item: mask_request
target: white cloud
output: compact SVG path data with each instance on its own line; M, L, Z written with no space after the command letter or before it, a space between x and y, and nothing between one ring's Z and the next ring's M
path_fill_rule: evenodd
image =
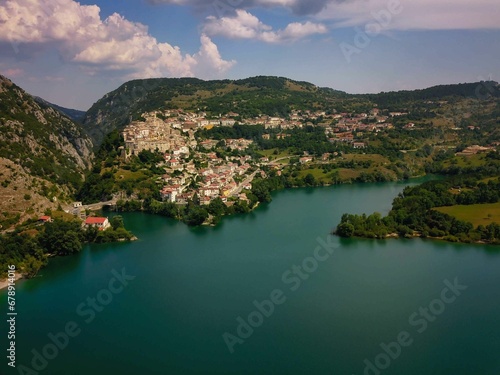
M201 47L199 52L192 57L197 61L197 66L195 70L197 70L204 76L209 73L203 71L205 70L214 71L218 73L223 73L231 68L236 62L234 61L227 61L223 60L220 54L217 46L206 34L202 34L201 39Z
M218 35L235 39L251 39L258 40L270 43L279 43L296 41L314 34L322 34L327 32L326 26L308 21L304 23L292 23L288 25L283 29L274 31L272 27L263 23L255 16L244 10L236 10L235 16L229 17L225 17L217 18L213 16L207 17L203 30L210 35Z
M259 8L266 8L279 7L288 9L295 15L307 15L316 17L323 20L332 20L338 23L339 28L365 24L373 19L372 12L378 12L387 8L390 3L398 0L216 0L212 1L200 0L149 0L154 3L160 3L190 6L210 12L220 18L234 15L236 9L245 10ZM389 27L393 29L406 30L435 30L458 29L500 29L500 4L498 0L399 0L405 11L394 20Z
M333 20L336 27L349 27L363 25L376 21L378 16L386 25L383 29L394 30L423 30L500 29L500 5L497 0L442 0L438 1L432 0L351 0L339 2L333 1L321 12L317 14L318 18L324 20ZM391 18L380 18L385 16L390 13ZM398 9L398 12L391 12L391 9Z
M222 59L215 44L205 34L201 38L201 49L196 55L183 54L179 47L160 42L149 34L147 26L130 21L116 13L102 21L99 7L82 5L72 0L8 0L0 6L0 42L12 43L13 53L27 43L26 51L30 51L32 46L51 48L56 48L64 61L84 67L86 71L93 74L110 70L122 72L130 77L181 76L191 76L202 71L208 78L215 74L223 73L234 65L234 61L226 61Z

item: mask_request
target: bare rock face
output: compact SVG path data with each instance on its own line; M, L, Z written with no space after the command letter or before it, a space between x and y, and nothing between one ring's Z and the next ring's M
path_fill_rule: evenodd
M90 168L93 157L92 142L79 125L60 112L51 107L38 102L30 95L6 78L0 75L0 158L2 167L0 173L0 197L6 197L0 201L0 211L10 216L20 214L22 218L28 213L39 215L43 209L57 205L60 200L67 200L83 180L86 171Z

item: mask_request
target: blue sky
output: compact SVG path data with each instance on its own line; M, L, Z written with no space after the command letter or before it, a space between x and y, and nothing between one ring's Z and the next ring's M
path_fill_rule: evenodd
M0 0L0 72L31 93L63 106L85 110L106 93L133 78L194 76L204 79L236 79L259 75L279 75L353 93L359 93L422 88L438 84L470 82L486 79L500 80L500 3L496 0L376 0L124 0L117 1L90 0Z

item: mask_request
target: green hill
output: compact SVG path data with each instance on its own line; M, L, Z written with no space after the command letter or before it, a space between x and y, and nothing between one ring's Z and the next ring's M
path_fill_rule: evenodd
M350 96L342 92L319 88L310 83L294 81L286 78L276 77L255 77L241 80L229 80L205 81L194 78L169 78L138 80L131 81L124 84L117 89L107 94L90 108L83 121L84 126L88 133L94 140L96 144L100 144L105 135L115 129L121 129L132 120L138 118L142 113L159 109L175 109L180 108L192 111L203 111L210 115L217 116L225 113L234 112L245 118L261 115L280 116L286 116L292 108L300 110L322 109L327 110L339 106L347 106Z
M204 111L209 116L217 116L231 112L239 114L243 119L263 115L286 117L292 109L301 110L320 110L329 113L333 111L342 112L358 112L367 111L375 106L391 110L409 110L416 114L417 119L425 115L432 101L450 100L455 101L470 98L500 97L499 85L495 82L484 82L437 86L422 90L392 92L376 94L353 95L329 88L321 88L307 82L300 82L281 77L260 76L239 80L224 80L206 81L195 78L169 78L134 80L126 83L115 90L107 94L93 105L86 114L83 120L84 128L98 146L107 134L116 129L120 130L131 121L139 118L142 113L162 109L182 109L195 112Z
M82 182L86 171L90 167L92 159L92 142L79 125L60 112L45 104L37 102L33 97L4 77L0 75L0 206L1 210L0 225L12 223L15 217L21 218L27 214L39 214L44 208L57 206L59 200L68 198Z

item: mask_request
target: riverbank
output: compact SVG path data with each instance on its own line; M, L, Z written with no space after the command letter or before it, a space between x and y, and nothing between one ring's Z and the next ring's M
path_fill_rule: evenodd
M7 278L5 279L0 280L0 290L7 288L9 284L9 280ZM15 281L22 279L24 277L21 274L17 273L15 275Z
M186 204L180 204L152 199L122 199L118 200L116 206L110 211L119 212L143 212L168 217L184 223L189 226L208 226L213 227L217 226L224 217L228 217L237 214L243 214L252 212L263 203L270 203L272 199L271 193L291 189L314 188L322 188L345 185L360 185L372 183L413 183L417 180L440 179L438 175L429 174L408 179L402 179L386 181L355 181L353 180L339 181L335 183L317 183L313 185L303 184L291 184L289 180L283 176L277 176L262 178L254 180L252 190L246 193L248 199L242 200L238 199L230 201L223 202L221 198L214 199L207 205L200 205L199 203L189 202Z
M136 241L137 237L125 229L122 218L116 215L112 219L111 226L104 231L94 227L83 227L80 220L66 220L59 218L41 225L32 221L17 228L15 232L5 234L0 236L2 259L0 267L3 271L1 275L6 275L9 265L15 264L18 271L22 267L23 274L29 278L35 276L47 263L47 259L54 256L64 256L79 253L85 243L102 243ZM3 289L8 283L5 279L2 283Z
M414 239L418 238L423 239L428 239L434 241L438 241L452 243L472 244L477 245L499 245L499 243L494 241L476 240L461 240L460 238L452 236L441 236L437 237L429 236L425 236L419 233L411 234L401 235L397 233L390 233L385 235L385 237L378 237L358 236L354 235L349 238L368 239L378 240L397 239ZM341 237L335 230L332 230L331 234L336 236Z

